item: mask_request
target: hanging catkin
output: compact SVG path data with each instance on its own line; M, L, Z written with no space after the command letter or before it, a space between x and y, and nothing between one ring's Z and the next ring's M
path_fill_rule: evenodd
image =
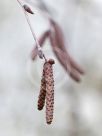
M54 102L54 85L53 70L52 65L55 63L53 59L49 59L48 61L46 60L43 66L43 72L41 82L40 93L38 99L38 110L42 110L44 106L45 102L46 99L46 122L47 124L51 124L51 123L53 119Z
M44 72L44 66L43 66L43 75L42 75L42 79L41 79L41 87L40 87L40 93L38 98L38 110L42 110L44 106L45 103L45 96L46 96L46 82L45 82L45 72ZM45 64L44 64L45 65Z
M54 85L53 72L52 65L54 64L54 60L51 59L45 63L44 68L45 75L46 89L46 122L47 124L51 124L51 123L53 119L53 115L54 105Z

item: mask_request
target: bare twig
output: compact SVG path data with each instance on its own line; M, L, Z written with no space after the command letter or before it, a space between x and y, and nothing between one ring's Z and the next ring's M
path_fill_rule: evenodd
M37 47L39 57L42 59L44 58L46 61L46 58L40 46L36 36L33 30L29 17L27 13L26 14L27 10L26 11L24 7L27 5L22 5L23 4L19 1L21 0L17 0L20 5L22 8L24 12L25 16L26 19L29 26L34 39L36 43L36 47ZM30 7L29 10L31 11L33 10L30 10ZM27 7L28 7L29 6L27 6Z

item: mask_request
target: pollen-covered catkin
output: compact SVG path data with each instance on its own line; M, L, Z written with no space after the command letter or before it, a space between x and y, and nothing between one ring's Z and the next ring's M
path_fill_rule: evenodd
M40 93L38 98L38 110L42 110L44 106L45 103L45 96L46 96L46 82L45 82L45 72L44 72L44 66L43 66L43 75L42 75L42 79L41 79L41 87L40 87ZM45 65L45 64L44 64Z
M53 70L52 65L54 64L54 60L51 59L45 63L44 68L45 75L46 87L46 122L47 124L51 124L52 120L53 120L53 116L54 104L54 85Z

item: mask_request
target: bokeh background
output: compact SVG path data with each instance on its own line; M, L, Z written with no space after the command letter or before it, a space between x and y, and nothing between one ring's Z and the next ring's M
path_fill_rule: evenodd
M39 112L37 109L37 101L40 85L41 74L43 61L38 58L32 63L31 56L31 52L34 45L35 44L24 15L21 8L16 0L1 0L0 3L0 136L67 136L102 136L102 44L102 1L100 0L43 0L50 12L50 14L61 26L63 30L65 37L66 42L66 46L68 50L73 56L78 63L83 67L86 73L82 78L82 82L78 84L73 81L69 77L63 69L63 68L56 59L50 47L49 41L46 41L45 47L43 49L45 53L48 57L53 57L56 61L56 65L54 66L55 84L55 106L54 119L52 125L48 126L45 121L45 111ZM47 30L49 26L47 21L38 10L41 6L41 0L30 0L22 1L22 3L28 2L31 6L36 15L29 15L35 32L38 38L43 31Z

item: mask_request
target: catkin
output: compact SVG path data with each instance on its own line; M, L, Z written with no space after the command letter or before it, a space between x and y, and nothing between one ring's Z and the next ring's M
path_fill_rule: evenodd
M42 79L41 79L41 87L40 87L40 93L38 98L38 110L42 110L44 106L45 103L45 96L46 96L46 82L45 82L45 72L44 72L44 66L43 66L43 75L42 75ZM44 64L45 65L45 64Z
M45 63L44 68L45 75L46 89L46 122L47 124L51 124L52 120L53 120L53 116L54 104L54 84L53 73L52 64L54 64L54 60L51 59Z
M46 122L47 124L51 124L51 123L53 119L54 102L54 85L53 70L52 65L55 63L53 59L51 59L47 61L44 63L43 69L43 73L41 81L40 93L38 99L38 110L42 110L45 104L45 98L46 100Z

